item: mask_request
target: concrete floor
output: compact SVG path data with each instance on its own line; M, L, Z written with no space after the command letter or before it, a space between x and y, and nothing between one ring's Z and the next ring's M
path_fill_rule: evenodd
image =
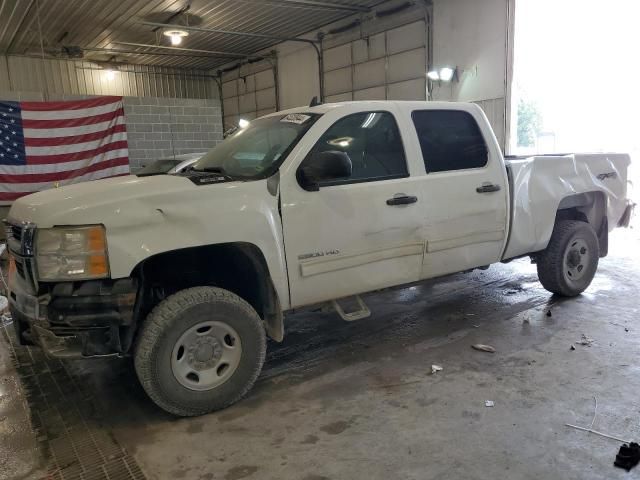
M598 405L595 429L626 438L640 440L640 366L637 361L640 334L638 297L640 293L640 236L638 230L616 230L611 239L610 256L603 260L595 280L586 293L570 300L553 297L539 286L534 267L525 260L491 267L488 271L456 275L401 290L366 296L373 318L348 324L333 314L310 312L288 317L286 342L270 345L267 364L258 383L246 399L224 411L193 419L175 419L163 413L146 398L130 369L131 360L67 362L56 367L31 353L31 359L10 363L5 338L0 350L0 478L39 478L60 463L56 449L49 444L46 423L52 410L38 406L38 401L54 399L52 391L26 399L19 385L43 384L37 368L57 377L56 386L63 392L65 377L79 389L65 392L72 405L80 405L76 419L91 438L104 433L117 448L104 462L122 455L136 464L148 479L332 479L606 479L629 478L629 474L612 466L620 443L566 427L565 422L588 426L593 419L595 395ZM483 353L470 348L475 342L493 345L497 353ZM595 340L591 346L577 344L583 334ZM432 363L444 367L442 371L431 375ZM495 401L493 409L485 406L486 399ZM65 436L79 430L66 426ZM64 402L56 410L64 417Z

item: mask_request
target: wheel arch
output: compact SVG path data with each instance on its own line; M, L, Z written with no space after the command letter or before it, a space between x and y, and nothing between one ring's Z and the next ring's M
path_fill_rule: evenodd
M280 301L269 272L269 268L263 253L255 244L244 242L233 242L175 249L153 255L138 263L131 274L140 280L137 309L137 324L141 322L156 304L168 296L182 289L199 286L214 286L231 291L247 301L256 311L263 321L267 335L277 341L282 341L284 334L284 321Z
M577 220L590 224L595 231L598 238L600 249L600 257L605 257L608 253L608 236L607 197L604 192L598 190L587 192L574 194L566 196L560 201L556 213L555 222L566 220Z

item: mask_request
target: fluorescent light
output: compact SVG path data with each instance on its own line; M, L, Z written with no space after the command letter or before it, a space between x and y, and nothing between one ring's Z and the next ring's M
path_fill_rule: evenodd
M241 118L238 123L239 127L242 129L243 129L249 126L250 122L248 120Z
M447 82L451 81L454 75L455 71L453 68L449 67L443 67L442 69L441 67L439 74L440 78L443 82Z
M111 81L115 79L115 71L111 69L107 69L106 72L106 76L107 80Z

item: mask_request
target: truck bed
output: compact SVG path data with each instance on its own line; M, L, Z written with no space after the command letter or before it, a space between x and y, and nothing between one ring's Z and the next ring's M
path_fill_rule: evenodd
M606 206L609 230L616 226L626 207L627 169L631 158L626 154L599 153L597 154L560 154L525 157L505 157L510 189L511 208L510 232L503 259L507 259L542 250L547 245L553 229L556 213L562 202L572 201L568 197L576 198L577 194L601 192Z

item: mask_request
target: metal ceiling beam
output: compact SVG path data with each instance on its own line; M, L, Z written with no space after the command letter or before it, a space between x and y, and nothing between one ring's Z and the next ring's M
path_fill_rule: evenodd
M155 27L177 29L202 32L228 35L243 36L257 38L261 38L282 41L292 41L308 43L315 45L317 42L307 39L266 34L251 32L245 32L217 29L171 24L159 23L155 22L141 21L139 24Z
M137 43L131 42L113 41L109 43L116 45L121 45L133 47L148 48L168 50L179 52L183 52L206 53L214 56L236 58L252 57L253 58L266 58L261 55L248 55L244 53L212 50L197 49L180 47L169 46L149 44Z
M142 52L133 50L115 49L104 48L94 47L82 47L82 51L109 53L113 55L120 54L128 55L155 56L167 56L182 57L205 58L220 58L216 55L196 54L184 53L152 52Z
M243 1L253 3L263 3L279 6L287 6L310 9L325 10L343 11L357 13L365 13L370 11L370 8L358 5L348 4L340 4L318 0L240 0Z

